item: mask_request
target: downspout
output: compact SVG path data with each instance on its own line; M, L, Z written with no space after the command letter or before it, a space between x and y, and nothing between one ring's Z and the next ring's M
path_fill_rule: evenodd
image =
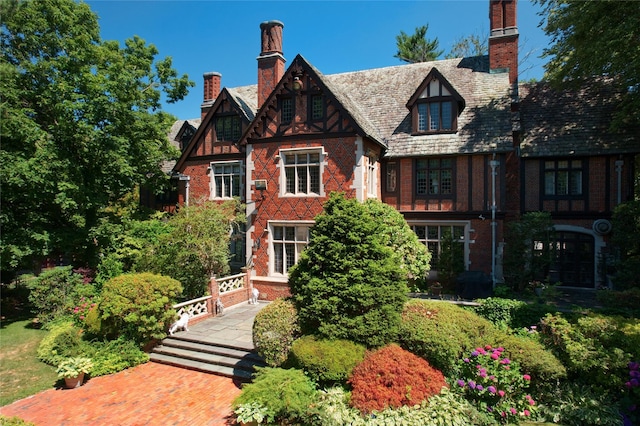
M620 159L615 161L615 164L617 176L617 203L618 205L622 203L622 171L624 163L624 161Z
M496 277L495 273L496 263L496 230L497 226L496 219L496 180L497 172L496 170L499 165L499 161L495 160L495 153L493 159L488 162L491 168L492 188L491 220L491 272L492 286L495 290L496 284Z

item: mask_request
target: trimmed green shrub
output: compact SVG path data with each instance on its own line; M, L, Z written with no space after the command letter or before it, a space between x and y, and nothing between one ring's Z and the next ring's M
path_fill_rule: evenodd
M333 193L324 205L324 212L316 217L315 225L311 230L310 241L297 263L289 272L289 283L293 299L298 311L303 334L313 334L330 339L346 339L372 347L379 347L396 339L402 307L407 298L410 263L406 258L416 258L418 263L425 265L426 248L417 239L400 214L391 207L378 201L362 203L354 199L346 199L343 194Z
M472 312L450 303L415 299L410 301L405 305L402 315L399 337L399 341L402 347L425 359L434 367L442 371L447 376L455 374L457 370L457 360L466 352L484 341L485 336L493 335L495 329L491 323Z
M181 293L182 288L179 282L171 278L149 273L125 274L107 281L103 286L102 293L102 299L99 306L103 323L110 334L125 337L143 345L153 339L161 339L165 337L168 326L174 321L176 313L172 306L176 298Z
M504 330L513 326L513 320L515 312L523 307L527 303L518 300L498 298L487 298L485 299L478 300L479 306L472 307L475 313L488 320L500 329Z
M573 381L606 390L615 390L621 388L628 373L628 364L631 360L640 359L640 324L637 320L606 316L597 314L589 314L571 322L560 315L548 315L543 319L541 329L541 339L549 347L567 368L569 378Z
M362 362L365 356L366 348L362 345L346 340L328 340L324 339L318 340L315 336L308 335L294 341L289 355L291 364L297 368L303 369L309 377L320 385L345 384L355 366Z
M140 364L146 363L149 359L149 355L140 349L140 348L135 342L119 338L120 339L103 342L85 342L83 353L92 359L93 363L91 374L94 377L115 373Z
M71 266L57 267L43 272L35 279L28 281L28 286L30 290L29 297L29 301L32 305L34 309L34 314L38 316L39 321L45 324L58 316L61 316L67 313L67 308L73 304L72 296L76 286L83 286L83 281L82 276L73 272Z
M598 301L609 311L617 312L626 316L632 316L636 318L640 316L640 288L631 288L627 290L617 291L607 291L609 290L598 291L596 296Z
M532 379L531 383L534 388L545 388L551 386L555 386L559 380L566 378L567 372L564 366L554 354L537 341L524 337L508 334L501 332L497 332L487 337L487 341L494 347L505 347L504 355L518 363L523 371L530 375Z
M252 332L254 345L259 355L263 357L268 366L278 367L286 361L293 342L300 334L296 309L291 301L280 298L278 298L260 310L256 315L254 320Z
M425 360L403 349L394 343L368 354L361 364L355 367L349 380L353 389L350 404L365 414L383 410L387 408L398 408L402 406L413 406L422 402L439 393L446 384L443 373L434 368Z
M82 346L81 331L75 326L71 320L51 322L47 327L48 332L41 341L38 347L37 352L38 359L49 365L56 366L65 358L77 356L82 353Z
M290 422L280 424L290 424L308 416L312 405L316 398L316 391L312 381L300 370L265 367L258 369L252 382L243 386L241 394L233 401L234 411L242 410L245 404L257 404L269 425L278 422Z
M35 424L34 423L28 422L16 416L12 417L0 416L0 425L3 426L35 426Z

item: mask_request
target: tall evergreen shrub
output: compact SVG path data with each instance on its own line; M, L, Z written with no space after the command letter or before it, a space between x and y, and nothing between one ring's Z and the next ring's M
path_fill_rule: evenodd
M400 313L407 298L410 269L415 264L422 265L420 274L428 270L428 254L402 216L391 207L377 201L362 203L354 199L346 199L343 194L333 193L324 206L324 212L316 218L316 224L311 230L310 242L289 274L289 283L303 333L314 334L331 339L347 339L372 347L379 347L395 339L400 321Z

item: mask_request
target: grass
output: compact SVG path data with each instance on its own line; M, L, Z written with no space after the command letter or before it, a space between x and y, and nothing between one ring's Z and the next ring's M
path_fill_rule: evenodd
M38 360L36 354L39 343L46 334L46 331L40 330L32 326L32 321L27 318L13 322L4 320L0 329L0 407L15 401L37 393L55 386L58 379L54 367L45 364Z

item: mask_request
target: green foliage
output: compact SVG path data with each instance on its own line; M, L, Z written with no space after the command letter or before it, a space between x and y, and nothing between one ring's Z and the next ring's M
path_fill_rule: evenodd
M403 349L394 343L368 354L362 362L354 368L349 381L353 389L350 404L365 414L390 408L398 408L402 406L413 406L422 402L439 393L446 384L443 373L434 368L425 360Z
M30 422L25 421L16 416L12 417L0 416L0 425L3 426L35 426L35 424Z
M92 377L112 374L140 364L146 363L149 359L149 355L140 349L140 348L135 342L122 338L114 340L101 342L102 341L83 342L83 353L92 358L93 364L91 371Z
M640 39L640 29L636 23L640 20L640 10L636 2L625 1L536 0L542 7L546 20L541 23L545 32L553 42L542 54L550 60L545 65L546 77L560 87L566 87L573 82L580 82L586 79L593 81L593 76L613 76L615 84L625 96L625 103L616 112L615 118L617 123L636 127L640 122L640 71L640 46L632 41Z
M465 358L460 363L460 374L454 388L481 411L491 413L498 422L510 424L518 424L520 420L528 418L537 410L536 402L527 392L531 378L528 374L522 374L518 363L511 360L506 356L502 347L493 348L489 345L475 349Z
M402 61L411 63L435 61L444 51L438 49L439 42L437 38L431 40L426 38L426 34L428 30L428 24L420 27L417 27L413 35L407 35L403 30L396 36L397 52L394 56Z
M508 249L504 253L504 275L507 281L518 291L522 291L530 281L537 280L543 281L548 278L549 268L554 258L553 241L554 237L553 224L550 213L546 212L529 212L522 215L520 219L509 223L505 237ZM540 250L534 250L534 244L539 245Z
M324 205L324 213L316 217L308 246L302 253L297 263L289 272L289 283L303 332L331 339L347 339L373 347L378 347L395 339L400 319L400 312L408 292L407 281L410 271L403 255L411 253L412 248L419 250L419 242L400 214L391 207L378 201L361 203L354 199L346 199L343 194L333 193ZM428 263L421 254L417 259L423 259L422 264ZM423 244L421 253L426 254Z
M49 333L43 338L38 347L37 352L38 359L50 365L56 366L66 358L79 355L82 343L81 336L81 331L74 325L72 321L60 321L52 323L48 326Z
M640 234L640 200L635 200L626 202L616 206L612 219L612 223L614 231L612 237L613 244L618 254L618 258L616 264L616 272L613 278L614 286L619 290L624 290L634 288L640 288L640 241L633 237ZM631 306L637 308L639 305Z
M278 298L260 310L255 317L252 330L253 340L256 350L269 366L276 367L281 365L286 361L294 341L300 334L296 309L292 302L289 300Z
M488 336L487 339L494 347L505 347L504 355L515 361L519 364L523 371L527 372L532 378L532 387L536 389L544 389L556 385L558 381L566 378L567 374L566 368L554 354L548 350L538 341L530 338L497 331L492 336Z
M459 58L478 56L482 56L488 54L488 36L485 34L471 34L471 35L457 39L454 43L450 52L446 55L446 59Z
M631 360L640 359L640 323L636 320L632 320L595 314L580 317L576 320L570 321L560 315L549 315L542 318L541 337L544 343L550 348L566 367L570 380L576 383L582 383L596 389L615 391L621 388L628 374L627 364Z
M248 404L260 404L260 411L270 425L277 421L295 422L308 416L309 411L316 398L316 391L312 382L300 370L265 367L257 370L252 382L243 386L241 394L235 400L233 404L234 410L247 411L246 407L240 408Z
M595 425L610 426L622 426L622 419L619 410L610 395L574 382L568 381L556 388L548 398L549 404L541 404L540 411L541 417L556 424L571 426Z
M494 328L491 323L470 311L449 303L415 299L409 301L404 307L400 329L399 340L401 346L425 359L433 366L449 376L457 372L457 360L466 352L476 346L476 342L481 342L485 337L493 334Z
M464 246L454 236L450 228L446 228L443 233L441 243L441 251L437 260L436 269L438 272L438 281L443 284L447 292L453 292L455 288L457 276L465 270L464 261Z
M315 414L309 424L328 426L340 425L363 426L406 425L453 426L463 426L472 425L481 426L494 424L491 418L479 412L465 400L455 393L443 388L439 394L431 396L428 402L424 400L421 404L410 407L403 406L396 409L390 408L376 412L373 416L363 417L357 409L349 407L349 394L345 392L343 388L336 387L323 391L319 391Z
M619 291L618 290L612 291L606 290L598 291L596 296L598 301L609 311L617 312L621 315L632 317L640 318L640 287L634 287L627 290Z
M58 365L56 371L59 379L66 378L73 378L78 377L81 373L88 374L90 373L93 366L93 364L90 358L82 357L69 357L61 361Z
M293 342L290 354L292 365L303 370L312 380L320 385L326 386L336 384L345 384L353 369L357 365L364 359L366 348L362 345L345 340L318 340L315 336L307 335Z
M513 318L516 310L520 309L527 304L521 301L511 299L495 298L488 298L477 301L479 302L479 306L475 306L473 309L477 314L493 323L497 328L504 330L513 326Z
M182 290L180 283L171 278L149 273L142 273L138 274L125 274L107 281L104 285L102 291L102 297L99 307L103 324L109 332L119 336L124 336L140 344L144 344L154 339L160 339L166 336L165 331L175 318L176 313L172 306Z
M73 273L71 265L64 267L57 267L46 271L41 274L35 279L28 282L29 290L30 288L29 301L34 308L34 312L42 323L46 323L57 317L65 314L69 305L73 305L74 301L72 296L76 288L83 285L82 277L78 274Z
M161 169L162 162L180 155L165 136L175 118L159 110L163 96L169 103L182 99L194 83L174 71L170 58L157 59L157 48L136 37L126 40L122 48L117 41L101 41L97 17L86 3L69 0L43 0L39 1L2 1L2 20L0 68L3 83L0 87L2 106L0 162L1 210L0 217L3 227L0 245L3 270L29 265L31 260L53 253L70 253L83 263L96 264L97 248L92 236L104 209L140 184L156 189L166 183L168 177Z
M182 207L179 212L168 220L168 232L157 234L157 240L147 247L135 267L139 271L148 271L172 277L181 282L184 288L183 296L188 299L199 297L205 294L209 280L212 275L223 276L229 272L229 254L230 231L245 222L244 208L236 199L221 203L208 201L198 204Z

